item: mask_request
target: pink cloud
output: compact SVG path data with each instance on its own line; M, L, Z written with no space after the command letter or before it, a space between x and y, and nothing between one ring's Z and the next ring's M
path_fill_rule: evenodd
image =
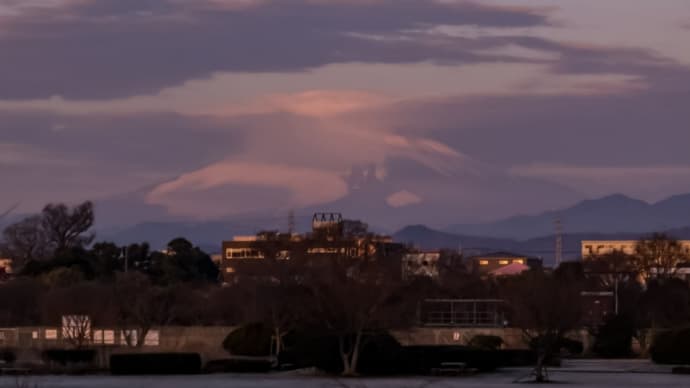
M232 187L250 186L254 190L284 190L288 194L282 198L282 203L272 203L270 208L283 207L298 207L333 201L347 194L347 184L337 173L311 168L275 164L223 161L183 175L176 179L158 186L147 195L147 202L168 207L171 213L196 217L211 217L264 209L268 206L260 196L255 197L249 196L242 198L239 202L228 201L220 206L197 202L194 206L178 206L190 194L216 189L232 191Z

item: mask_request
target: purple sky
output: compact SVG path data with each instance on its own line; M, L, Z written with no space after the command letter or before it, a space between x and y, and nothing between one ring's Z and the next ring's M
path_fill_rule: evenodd
M560 206L577 200L619 192L650 201L690 190L690 3L686 0L483 0L0 0L0 209L21 201L21 211L35 210L46 202L107 198L145 188L145 202L166 207L171 214L207 218L264 209L308 208L351 198L356 190L381 197L391 209L458 205L453 217L477 221ZM351 170L369 165L379 187L367 191L352 183Z

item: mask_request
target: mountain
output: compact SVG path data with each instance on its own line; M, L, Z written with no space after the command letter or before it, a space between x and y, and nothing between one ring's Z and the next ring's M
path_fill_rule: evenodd
M560 219L565 233L646 233L683 227L690 224L690 194L677 196L652 204L622 195L617 194L598 199L581 201L573 206L559 210L548 211L537 215L525 215L512 217L494 222L478 224L458 224L447 227L445 231L458 234L480 235L523 240L555 233L555 220Z
M409 244L420 249L427 250L443 249L460 250L513 250L519 247L519 243L510 239L503 239L472 236L458 235L435 230L423 225L412 225L404 228L393 234L392 238L396 241Z
M327 211L340 212L347 218L359 219L376 225L386 230L393 231L407 224L418 223L437 226L446 225L460 219L482 219L515 213L515 208L527 211L540 211L545 208L561 206L583 198L578 194L567 188L544 181L514 177L481 165L444 171L438 171L417 161L400 159L388 161L388 168L382 176L374 166L354 167L346 178L349 193L335 201L306 208L303 212Z

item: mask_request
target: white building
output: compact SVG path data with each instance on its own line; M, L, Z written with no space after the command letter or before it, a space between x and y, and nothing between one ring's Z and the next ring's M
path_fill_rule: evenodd
M581 257L584 259L605 255L617 251L632 255L636 251L637 240L583 240L581 243ZM688 253L690 253L690 240L681 240L679 242Z

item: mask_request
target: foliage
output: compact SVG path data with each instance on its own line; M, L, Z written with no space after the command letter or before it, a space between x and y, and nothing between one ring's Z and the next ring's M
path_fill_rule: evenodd
M595 331L595 340L592 351L600 357L609 358L622 358L632 356L632 340L635 333L634 320L627 316L619 315L610 318Z
M152 277L157 283L167 285L182 282L189 282L193 281L206 282L217 282L219 274L219 270L213 262L210 256L187 240L182 238L178 238L171 241L168 245L168 249L164 252L155 252L151 254L151 273Z
M251 356L261 357L270 355L271 349L271 339L273 332L270 328L261 323L252 323L231 331L223 342L223 348L232 355Z

